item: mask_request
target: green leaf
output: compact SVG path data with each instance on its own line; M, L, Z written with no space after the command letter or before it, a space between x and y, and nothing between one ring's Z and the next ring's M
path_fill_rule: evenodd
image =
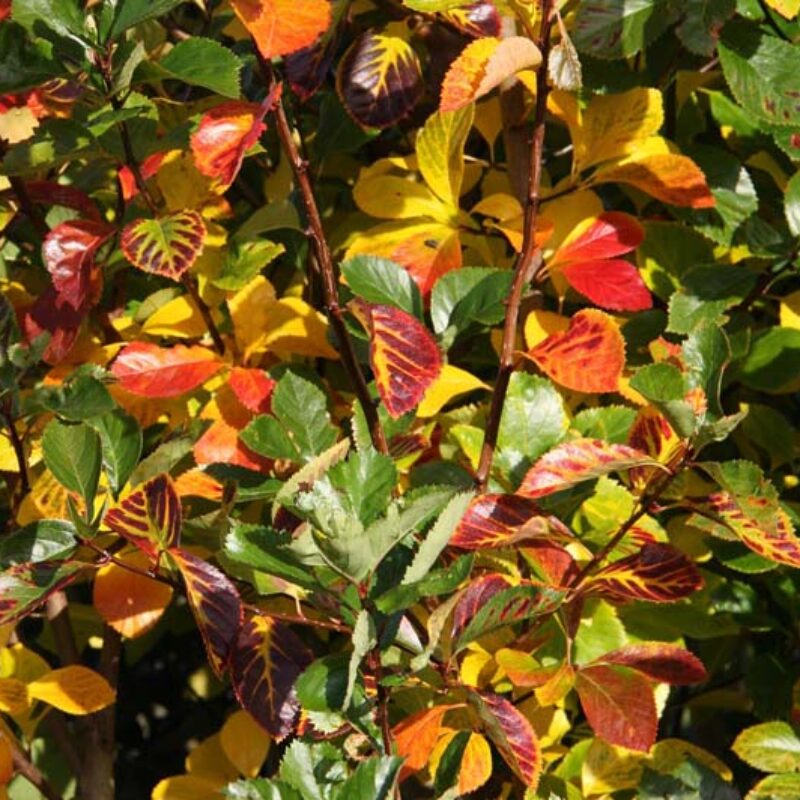
M404 759L394 756L384 756L369 759L360 763L349 778L342 784L335 796L337 800L389 800L393 797L398 775Z
M741 794L733 787L723 781L715 771L687 756L668 776L645 767L638 789L637 800L663 800L668 797L672 800L740 800Z
M627 443L630 430L636 417L635 409L623 406L607 406L595 408L585 409L577 414L572 421L570 427L576 431L584 438L602 439L611 443Z
M784 201L784 210L787 222L791 233L796 237L800 237L800 171L798 171L789 181L786 187Z
M200 37L193 37L176 44L158 63L144 62L136 73L145 79L175 79L190 85L202 87L222 96L238 99L241 92L239 74L243 65L238 57L230 50L214 40Z
M76 0L14 0L13 7L13 20L30 31L34 38L41 35L41 25L45 26L61 36L68 37L76 36L83 38L84 31L85 15Z
M723 24L734 12L736 8L736 0L687 0L681 5L685 12L683 20L676 28L676 34L685 47L693 53L709 57L713 55L716 47L719 31Z
M64 520L38 520L0 539L0 567L4 569L15 564L32 563L66 558L78 545L77 532L71 522Z
M344 707L348 689L348 677L350 658L348 653L325 656L315 661L305 669L296 682L296 690L299 702L305 710L318 712L333 711L341 711Z
M262 414L255 417L239 434L240 440L252 451L267 458L280 459L287 459L296 462L300 460L300 455L292 440L276 417L266 414Z
M340 462L331 468L327 476L333 486L346 497L348 505L364 525L368 525L385 512L395 488L397 477L397 471L391 457L377 452L373 447L368 448L351 454L346 461Z
M143 439L140 426L134 418L121 410L116 410L90 420L89 424L98 432L101 441L103 464L112 492L117 496L130 477L137 464L142 451Z
M81 375L59 387L39 386L31 401L69 421L81 421L112 412L116 405L104 384L95 378L87 375Z
M375 256L360 255L345 261L341 264L341 271L353 293L371 303L395 306L422 320L423 307L420 292L409 272L391 260Z
M73 119L63 119L51 118L43 121L31 137L11 147L6 154L2 162L2 172L7 175L24 175L41 172L61 165L80 156L99 155L99 145L87 131L85 126ZM2 32L8 22L0 26L0 47L3 43Z
M83 498L86 505L87 516L92 514L92 505L97 490L102 462L102 451L100 438L97 432L84 423L76 424L66 424L54 419L47 425L42 438L42 447L45 464L59 482L70 491L76 492Z
M689 388L701 387L705 393L710 414L722 415L720 400L723 373L731 357L730 344L723 330L716 326L708 325L693 332L682 344L682 357L687 369L686 380Z
M784 721L772 721L750 727L741 732L733 743L732 748L736 755L751 766L765 772L785 772L800 771L800 738L794 728Z
M326 742L311 744L296 740L287 749L280 766L279 777L300 792L304 800L330 800L332 786L340 783L347 777L347 768L337 748Z
M329 448L336 442L337 430L331 425L325 394L311 382L288 370L279 380L272 396L272 411L290 435L294 444L303 460L308 461Z
M548 379L526 373L516 372L511 377L498 435L498 451L495 464L517 484L537 458L561 440L568 429L569 422L561 395Z
M760 781L748 792L747 800L796 800L800 795L800 774L794 773L776 774L767 776Z
M162 16L181 4L185 0L119 0L116 6L116 13L111 27L108 33L108 39L115 39L127 29L144 21Z
M361 662L377 643L377 637L375 623L370 614L366 610L362 609L357 616L352 635L353 650L350 656L348 664L346 689L342 705L343 710L348 710L351 704Z
M445 274L434 285L431 295L431 315L434 331L440 335L449 327L454 327L458 333L472 324L493 325L503 320L505 313L505 303L513 278L512 271L478 267L465 267Z
M646 398L654 402L663 403L683 399L685 392L684 377L680 369L672 364L662 362L644 366L637 371L630 381L632 387Z
M421 544L412 562L403 576L402 585L410 585L423 580L435 564L439 556L447 545L459 521L466 511L475 493L470 491L460 493L452 497Z
M741 380L747 387L769 393L780 393L793 390L797 376L800 372L800 330L780 327L774 327L761 333L755 340L741 368Z
M754 117L776 125L793 126L800 124L800 112L797 95L797 77L800 72L800 50L795 46L742 19L735 19L724 28L718 48L718 52L724 76L737 102Z
M211 282L216 286L227 291L235 291L242 288L276 258L284 253L286 249L283 244L261 239L255 239L243 242L233 241L229 252L218 277L212 278Z
M390 589L378 597L375 602L376 608L386 614L391 614L408 608L418 602L421 598L434 596L441 597L452 593L469 577L474 560L474 554L469 554L461 557L448 567L430 572L418 581L411 583L404 583Z
M573 28L573 39L577 49L595 57L609 59L626 58L636 54L662 34L674 19L674 10L671 4L662 0L607 0L601 3L584 2L580 4Z
M22 27L7 18L0 26L0 51L3 55L0 61L0 93L19 93L40 85L65 73L65 66L51 57L52 48L46 40L31 41Z
M627 643L627 635L614 607L604 601L596 601L588 604L584 611L575 641L574 657L576 664L586 664L598 658L611 651L618 649Z
M305 800L293 787L282 782L264 779L245 780L230 783L223 791L224 796L236 800Z

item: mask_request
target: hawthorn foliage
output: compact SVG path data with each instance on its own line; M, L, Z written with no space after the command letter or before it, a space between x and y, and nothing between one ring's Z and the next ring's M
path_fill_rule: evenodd
M0 395L3 534L0 538L0 798L362 800L401 798L800 798L797 485L800 352L800 28L798 0L474 0L1 0L0 5Z

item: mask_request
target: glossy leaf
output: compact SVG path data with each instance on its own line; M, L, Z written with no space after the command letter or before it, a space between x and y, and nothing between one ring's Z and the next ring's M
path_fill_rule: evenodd
M120 238L120 248L129 262L145 272L157 274L177 281L192 266L203 251L206 226L200 214L195 211L183 211L152 219L139 219L126 226Z
M646 543L639 552L613 562L601 570L587 582L588 590L619 601L640 600L657 603L670 603L689 596L703 587L703 579L694 564L682 553L670 545L658 543Z
M464 49L450 66L443 82L439 108L441 112L453 112L465 106L486 94L519 71L537 67L541 61L541 52L529 38L516 36L507 38L483 37L472 42Z
M65 520L48 519L31 523L3 537L0 541L0 566L4 569L10 566L66 558L78 545L77 532L72 523Z
M636 644L632 644L606 654L597 660L602 663L618 665L633 668L654 680L675 685L689 685L702 682L708 677L702 662L693 654L680 646L658 642L642 642Z
M179 543L182 523L180 500L170 477L166 474L160 474L126 496L118 503L107 511L103 521L106 526L129 541L152 558L156 558L159 552L175 546Z
M276 385L275 381L262 370L236 367L231 370L228 379L228 383L239 401L249 410L256 414L263 413L269 413L271 409L271 397Z
M364 34L353 43L340 61L337 73L337 91L348 113L362 126L382 129L391 126L410 114L423 93L423 86L420 63L412 47L400 37L370 32Z
M570 389L582 392L610 392L617 391L625 360L625 345L617 324L610 316L594 309L585 309L578 312L572 317L567 331L553 334L525 354L552 379Z
M46 465L60 483L68 490L76 493L82 498L87 509L91 509L98 486L102 461L101 441L98 435L87 423L65 424L54 418L48 425L42 437L42 449Z
M395 306L409 314L419 318L422 318L422 299L418 288L408 271L390 260L376 256L362 255L344 261L341 265L341 272L353 292L367 302Z
M115 359L110 369L111 374L116 378L122 388L135 395L148 398L166 398L179 396L197 388L221 369L222 364L212 352L202 347L178 345L170 348L163 348L147 342L133 342L125 347Z
M93 713L107 707L115 701L115 692L101 675L83 666L67 666L50 672L28 684L28 691L31 697L44 702L70 715L84 715Z
M240 60L231 50L214 40L200 36L192 36L191 38L177 42L155 65L147 64L153 71L167 78L179 80L189 85L202 87L226 97L237 98L240 93L240 84L239 75L242 65Z
M0 576L0 625L6 625L17 621L30 613L46 601L49 596L73 582L86 565L80 562L68 561L42 561L44 562L19 564L6 569Z
M624 667L598 665L586 667L577 672L576 687L582 707L589 723L596 733L606 742L646 753L655 742L658 722L653 690L647 678L635 671Z
M788 723L776 720L755 725L745 729L736 738L732 747L737 756L756 769L767 772L795 772L800 770L800 738L794 729Z
M526 475L518 491L523 497L538 498L568 488L583 481L592 480L612 472L624 471L637 466L657 464L649 455L626 445L609 443L595 439L576 439L556 446L538 460Z
M251 616L245 620L231 656L231 679L238 701L267 732L280 740L293 731L299 710L294 684L301 673L312 660L311 654L301 640L286 626L265 616Z
M102 464L112 490L116 495L122 490L137 464L143 447L142 431L135 419L119 410L90 418L89 423L99 434L102 451Z
M397 754L405 759L400 772L400 780L403 780L426 766L438 740L445 714L455 706L451 704L435 706L410 715L392 729L392 734L397 750Z

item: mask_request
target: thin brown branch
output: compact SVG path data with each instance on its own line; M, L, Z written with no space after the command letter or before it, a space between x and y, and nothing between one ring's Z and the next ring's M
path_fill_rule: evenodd
M10 398L6 398L3 404L3 415L17 463L19 474L19 487L21 491L21 496L24 497L30 490L30 483L26 458L23 443L16 426L10 406Z
M314 248L319 266L326 312L337 339L344 368L367 420L373 444L381 453L388 453L388 446L379 419L376 405L370 395L366 380L355 353L354 347L346 326L343 310L339 304L335 270L332 255L325 233L308 172L308 162L301 155L296 143L282 102L276 90L276 83L271 64L260 55L256 45L256 51L270 95L276 97L272 111L282 148L291 165L302 200L308 224L307 234Z
M49 228L39 209L32 200L27 191L24 180L17 176L8 176L9 183L19 203L21 209L30 220L39 235L43 238L49 233Z
M63 800L62 796L49 782L40 771L33 763L29 755L15 740L7 738L11 750L13 766L16 772L21 775L38 790L41 795L48 800Z
M514 269L514 276L506 310L499 370L494 390L476 477L476 482L481 491L485 491L490 475L505 400L514 364L514 353L521 301L525 289L535 277L542 265L541 250L536 243L535 232L540 203L540 190L543 167L545 120L549 90L548 79L548 67L553 5L553 0L541 0L542 21L540 34L537 44L543 57L537 74L537 92L533 131L530 148L530 169L524 223L524 236L522 248Z
M64 591L58 591L49 596L46 603L46 616L51 625L59 658L63 666L79 664L80 658L68 613L68 602Z

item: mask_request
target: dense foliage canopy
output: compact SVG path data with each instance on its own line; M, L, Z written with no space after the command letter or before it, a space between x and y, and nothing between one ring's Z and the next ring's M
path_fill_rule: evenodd
M800 387L800 0L0 0L0 573L0 799L341 800L660 798L791 800L800 796L800 542L797 535Z

